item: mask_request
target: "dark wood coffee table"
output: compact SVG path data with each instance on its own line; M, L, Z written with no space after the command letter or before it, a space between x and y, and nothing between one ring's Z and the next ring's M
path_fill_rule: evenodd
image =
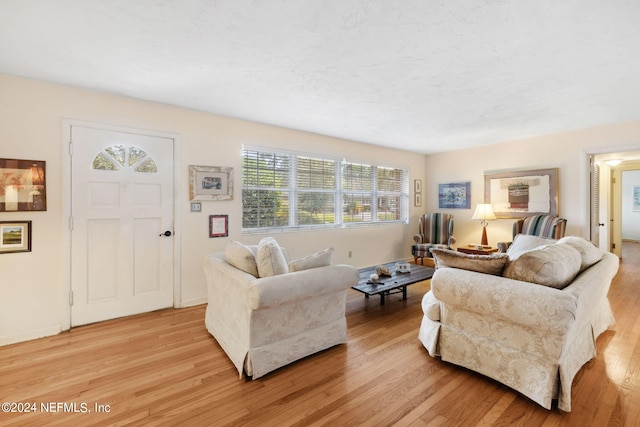
M365 294L365 298L369 298L369 296L376 295L380 295L380 305L384 305L386 296L396 293L402 293L402 300L407 300L407 286L422 281L430 279L433 275L436 269L415 264L411 264L411 271L408 273L400 273L395 271L395 266L396 262L382 264L387 266L391 272L393 276L380 276L378 283L374 284L370 283L370 276L376 272L376 266L369 267L358 270L360 278L359 283L351 288Z

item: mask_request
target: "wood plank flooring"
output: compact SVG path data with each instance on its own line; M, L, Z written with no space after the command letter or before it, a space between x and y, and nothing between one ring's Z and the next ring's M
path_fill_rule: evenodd
M56 336L0 347L0 401L35 404L18 413L0 412L0 426L140 425L239 426L528 426L640 426L640 279L640 243L624 243L622 266L611 288L610 298L617 322L615 330L605 332L597 341L598 356L581 369L573 383L573 412L548 411L503 385L470 371L430 357L416 338L421 318L420 299L428 289L428 281L408 287L409 300L399 302L399 296L390 297L385 306L380 306L377 298L365 299L361 293L349 290L347 309L349 342L297 362L252 382L239 380L236 371L214 339L205 331L203 306L177 310L170 309L76 328Z

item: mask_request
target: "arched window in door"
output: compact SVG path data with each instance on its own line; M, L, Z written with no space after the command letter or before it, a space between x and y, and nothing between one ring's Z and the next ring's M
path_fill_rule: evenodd
M113 145L96 155L92 163L92 170L118 171L124 168L131 168L134 172L147 173L158 173L158 169L154 160L145 151L138 147L133 146Z

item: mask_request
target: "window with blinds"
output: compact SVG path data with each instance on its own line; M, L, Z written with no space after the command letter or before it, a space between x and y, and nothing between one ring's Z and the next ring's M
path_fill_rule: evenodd
M350 162L306 153L279 152L261 148L255 149L243 148L242 184L243 226L244 231L290 228L332 227L345 225L381 223L408 221L408 172L403 169Z

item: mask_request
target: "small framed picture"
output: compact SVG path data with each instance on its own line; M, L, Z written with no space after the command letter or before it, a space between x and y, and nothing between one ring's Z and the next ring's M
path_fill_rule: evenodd
M415 193L414 196L414 205L417 207L421 207L422 205L422 194L420 193Z
M209 238L220 237L228 237L228 215L209 215Z
M422 180L418 179L415 179L414 182L414 193L421 193L422 191Z
M233 168L229 167L201 166L197 166L189 165L189 183L190 201L233 200Z
M31 252L31 221L0 221L0 254L6 253L25 252Z

